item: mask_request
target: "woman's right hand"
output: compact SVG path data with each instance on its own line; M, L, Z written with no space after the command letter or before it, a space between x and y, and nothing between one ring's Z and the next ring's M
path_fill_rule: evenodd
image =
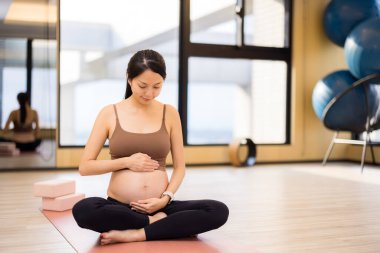
M127 156L128 162L128 166L125 166L129 169L136 172L151 172L159 168L159 163L155 160L151 159L151 157L146 154L142 153L136 153L132 155L128 157Z

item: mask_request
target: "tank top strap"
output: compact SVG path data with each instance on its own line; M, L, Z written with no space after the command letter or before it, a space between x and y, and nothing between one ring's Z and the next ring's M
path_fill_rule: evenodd
M165 118L166 108L166 104L164 104L163 113L163 117L162 122L165 122Z
M117 123L119 120L118 121L118 116L116 106L117 105L113 104L114 111L115 113Z

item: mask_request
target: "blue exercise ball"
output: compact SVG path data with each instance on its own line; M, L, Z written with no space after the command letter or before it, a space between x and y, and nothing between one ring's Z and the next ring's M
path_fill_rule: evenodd
M362 78L370 74L380 73L380 18L374 18L365 21L356 26L347 38L344 49L345 54L345 58L351 72L354 76L358 78Z
M312 104L315 112L318 118L322 119L324 109L331 100L338 94L342 92L351 86L357 79L347 70L340 70L329 74L322 79L318 81L313 91L312 96Z
M332 0L325 9L323 19L323 24L324 30L328 38L333 42L339 46L343 47L346 39L349 34L355 26L369 18L374 17L380 16L380 5L379 1L375 0Z
M341 99L335 101L334 105L329 108L326 106L337 96L338 96L351 87L353 83L358 80L347 70L342 70L331 73L318 82L313 91L312 100L314 110L317 115L323 122L324 126L332 130L339 131L349 131L358 133L363 132L365 128L366 118L365 89L361 86L357 87L344 95Z

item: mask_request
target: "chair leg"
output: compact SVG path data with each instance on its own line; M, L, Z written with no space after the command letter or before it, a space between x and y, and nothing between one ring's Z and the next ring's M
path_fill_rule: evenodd
M371 141L370 134L368 134L368 138L371 151L372 158L373 164L376 164L375 156L374 153L373 146Z
M361 173L363 173L364 168L364 164L366 152L366 148L369 137L369 135L366 131L364 134L365 134L365 141L363 147L361 161Z
M324 157L322 165L325 166L326 163L328 158L329 158L331 152L335 143L335 140L338 134L338 132L335 132L335 133L330 144L326 153Z

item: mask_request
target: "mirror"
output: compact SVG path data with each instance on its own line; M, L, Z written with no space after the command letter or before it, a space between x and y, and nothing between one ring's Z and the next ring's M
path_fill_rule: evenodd
M55 0L32 0L28 1L16 0L2 0L0 6L0 123L1 127L0 136L0 169L18 169L55 168L55 151L56 147L55 136L57 117L56 38L56 21L57 5ZM16 96L21 92L26 93L29 98L30 108L36 111L38 116L39 131L34 131L36 125L32 111L26 107L25 120L21 120L22 110ZM3 131L10 114L13 120L9 125L9 131ZM38 139L42 139L40 143L36 143Z

